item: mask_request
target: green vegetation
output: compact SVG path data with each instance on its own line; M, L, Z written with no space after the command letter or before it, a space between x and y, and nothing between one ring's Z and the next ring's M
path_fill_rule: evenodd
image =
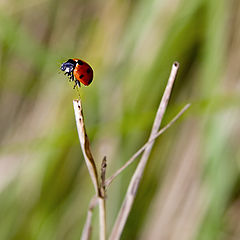
M3 1L0 5L0 212L0 240L76 240L80 238L90 200L94 191L79 145L72 104L72 100L79 95L58 68L64 60L75 57L83 59L90 63L96 73L92 85L80 88L87 130L94 156L99 167L103 156L107 156L107 177L126 162L146 141L173 62L178 60L180 68L163 124L167 123L185 103L192 102L191 108L166 132L156 142L135 202L122 237L127 240L140 239L203 240L240 238L239 177L240 164L239 139L239 70L240 2L236 0L226 1L218 0L158 0L66 1L48 0L43 1L21 0L17 1ZM107 202L107 227L110 232L136 164L132 165L109 186ZM98 211L94 211L93 239L98 239Z

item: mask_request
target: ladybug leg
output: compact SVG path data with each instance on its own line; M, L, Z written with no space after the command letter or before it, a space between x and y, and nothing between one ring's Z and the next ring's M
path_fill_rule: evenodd
M65 72L64 74L68 76L69 77L69 81L74 81L74 77L73 72Z
M64 75L67 75L69 78L69 81L71 81L71 78L70 73L69 72L65 72ZM69 77L69 76L70 76L70 77Z
M74 76L72 71L69 75L70 75L70 81L74 81Z
M80 82L76 80L75 79L75 83L73 89L77 88L75 87L77 86L81 87Z
M74 89L75 89L77 85L77 81L76 80L73 88Z

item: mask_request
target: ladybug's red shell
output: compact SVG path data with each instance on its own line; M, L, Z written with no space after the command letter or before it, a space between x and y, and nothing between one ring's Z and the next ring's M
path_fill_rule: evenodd
M77 62L77 63L73 71L73 74L76 80L82 83L87 86L92 82L93 78L93 71L90 65L84 61L79 59L72 59Z
M69 59L61 65L60 69L65 72L65 76L66 75L69 77L70 81L74 81L75 82L74 89L77 85L78 86L80 87L80 83L82 83L87 86L92 82L93 78L93 71L90 65L84 61L76 58L72 59Z

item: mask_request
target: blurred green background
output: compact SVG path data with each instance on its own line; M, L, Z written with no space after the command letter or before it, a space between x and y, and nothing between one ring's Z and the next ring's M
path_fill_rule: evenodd
M164 120L163 126L188 102L192 103L191 108L165 133L156 141L135 202L121 239L207 240L218 239L240 240L240 129L239 125L240 89L240 0L112 0L106 1L92 0L86 1L38 0L1 0L0 5L0 216L0 240L79 240L85 220L89 201L95 193L83 159L76 131L72 100L78 96L65 76L59 70L60 64L69 58L78 57L90 63L96 73L92 85L80 89L83 103L86 125L93 153L99 167L104 154L108 160L107 177L129 159L134 152L144 144L148 137L173 61L177 60L180 64L180 70ZM136 164L132 165L109 187L107 203L107 215L108 233L110 232ZM98 239L98 211L94 211L92 239Z

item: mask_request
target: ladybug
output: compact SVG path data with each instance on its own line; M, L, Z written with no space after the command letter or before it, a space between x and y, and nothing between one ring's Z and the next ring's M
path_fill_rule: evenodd
M92 82L93 78L93 70L89 64L82 60L75 58L72 59L70 59L63 63L60 68L63 71L65 71L65 75L69 76L70 81L75 81L74 90L77 85L80 87L81 86L80 82L85 85L87 86Z

